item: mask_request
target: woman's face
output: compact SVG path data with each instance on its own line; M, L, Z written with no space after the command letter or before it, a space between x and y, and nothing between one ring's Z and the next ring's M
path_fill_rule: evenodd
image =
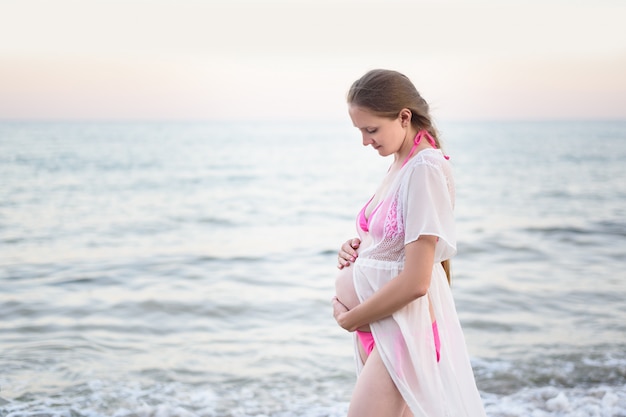
M379 152L380 156L387 156L395 153L399 151L402 145L406 135L406 130L402 126L402 121L399 115L396 119L385 118L375 115L366 109L353 105L349 105L349 114L354 126L361 131L364 146L370 145Z

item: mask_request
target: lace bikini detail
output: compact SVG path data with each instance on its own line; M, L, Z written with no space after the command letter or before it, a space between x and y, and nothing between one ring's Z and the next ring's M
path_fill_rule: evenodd
M385 239L393 239L399 236L403 232L398 229L398 218L397 214L398 210L398 203L397 199L394 199L389 208L387 216L385 220L384 231L384 235Z

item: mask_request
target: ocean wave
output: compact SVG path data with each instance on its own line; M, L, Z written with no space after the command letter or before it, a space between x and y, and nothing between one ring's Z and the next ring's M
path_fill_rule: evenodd
M540 234L550 236L555 235L559 236L566 235L602 235L626 237L626 223L605 220L605 221L594 222L584 226L564 226L558 225L536 226L523 229L523 231L533 234Z
M481 390L495 394L505 396L513 395L517 392L532 388L540 389L547 386L554 388L571 390L601 386L610 386L615 387L626 386L626 355L619 346L605 346L601 345L589 348L589 352L572 351L565 348L561 351L556 352L554 347L536 345L533 349L534 355L524 360L515 360L495 358L475 358L472 362L477 380L477 384Z
M218 417L276 416L313 417L340 417L347 412L346 390L337 390L328 383L311 384L312 381L263 381L235 380L216 386L207 385L193 386L176 382L155 383L151 384L140 381L118 381L97 379L65 388L63 392L46 396L36 393L25 392L15 399L0 399L0 415L4 417L101 417L106 416L129 417L195 417L205 416Z
M322 384L293 386L291 381L269 387L244 381L228 384L223 388L190 386L178 383L165 383L147 384L136 381L113 381L93 380L54 395L45 396L26 394L15 400L0 399L0 415L7 417L174 417L338 417L346 415L348 407L347 393ZM488 417L621 417L626 416L626 386L599 385L594 387L565 389L548 386L524 389L509 395L481 393Z
M611 386L601 385L590 388L579 388L561 389L549 386L538 388L525 389L513 394L505 396L489 395L484 396L484 402L488 417L563 417L567 416L578 417L626 417L626 386Z

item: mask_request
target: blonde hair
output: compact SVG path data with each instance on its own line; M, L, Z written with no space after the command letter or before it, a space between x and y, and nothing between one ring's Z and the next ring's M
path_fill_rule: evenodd
M393 119L397 118L401 110L407 108L412 112L411 123L417 131L426 130L434 139L437 147L441 148L437 131L430 116L428 103L424 100L408 77L396 71L383 69L375 69L368 72L353 83L348 92L347 97L347 103L365 109L378 116ZM449 284L451 279L450 261L449 259L442 262Z

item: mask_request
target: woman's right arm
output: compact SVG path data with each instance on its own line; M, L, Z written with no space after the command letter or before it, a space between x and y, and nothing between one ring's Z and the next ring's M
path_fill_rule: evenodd
M344 267L348 267L351 263L355 261L358 255L356 249L358 249L361 242L359 238L353 238L343 243L338 253L338 269L343 269Z
M415 241L405 245L405 260L404 269L395 277L382 286L367 299L353 308L349 310L337 299L333 299L333 314L338 324L343 328L351 332L361 327L391 315L411 302L425 295L430 285L433 268L437 236L423 235Z

